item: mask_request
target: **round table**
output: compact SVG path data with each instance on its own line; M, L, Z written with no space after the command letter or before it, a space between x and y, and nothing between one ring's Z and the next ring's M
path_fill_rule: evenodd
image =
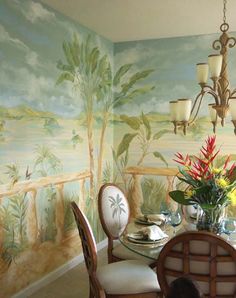
M140 255L148 258L152 260L157 260L160 252L166 243L174 236L173 229L171 226L167 226L164 230L164 231L169 237L166 241L165 243L144 244L140 244L131 242L128 240L126 234L136 232L145 226L138 225L133 222L129 224L128 224L127 228L124 234L121 235L119 239L122 245L134 252ZM191 224L183 223L183 224L178 227L177 226L177 230L176 234L177 234L192 230L196 230L196 229L195 225ZM230 243L236 250L236 234L235 234L231 236L231 240ZM223 238L226 239L227 235L222 235Z

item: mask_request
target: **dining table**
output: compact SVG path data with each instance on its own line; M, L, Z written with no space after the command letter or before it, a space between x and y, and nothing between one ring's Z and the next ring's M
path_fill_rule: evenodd
M168 237L167 237L161 241L134 241L136 242L130 241L128 236L133 233L136 233L145 227L139 223L137 223L133 219L127 226L124 232L119 238L120 243L127 248L133 252L137 253L137 254L148 258L152 260L157 260L160 253L165 244L172 238L176 235L183 233L187 231L196 231L196 224L190 223L183 221L181 225L178 226L175 232L172 226L168 225L161 226L161 228ZM236 249L236 233L230 235L230 239L227 240L227 235L221 234L220 236L226 240Z

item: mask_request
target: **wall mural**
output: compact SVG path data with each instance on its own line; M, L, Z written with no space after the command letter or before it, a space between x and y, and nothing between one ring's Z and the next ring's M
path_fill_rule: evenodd
M104 235L99 224L96 197L101 183L114 181L127 191L131 203L135 204L135 194L143 193L142 211L147 212L154 212L164 207L168 199L167 193L171 189L173 181L169 179L165 181L148 175L141 179L131 173L124 173L124 169L130 166L173 167L172 159L175 151L181 148L181 152L195 153L205 136L212 133L204 111L196 125L192 127L185 138L181 133L174 137L167 115L168 101L175 98L192 97L197 93L197 86L194 75L194 64L208 55L210 45L215 36L206 36L164 39L147 41L119 43L114 45L110 42L36 1L24 0L5 0L0 3L0 57L1 61L0 76L0 236L0 297L8 297L34 282L81 253L81 246L69 204L74 199L86 213L93 228L97 241L103 240ZM228 122L225 129L218 128L218 145L224 144L224 154L235 153L235 138L232 127ZM236 57L231 57L231 68L236 66ZM232 81L236 82L236 73L231 71ZM134 199L130 197L131 189Z
M114 148L113 152L114 168L114 181L122 184L128 193L132 192L135 198L129 198L133 205L138 199L142 204L142 212L154 212L166 207L171 202L167 193L173 186L174 181L170 178L166 179L156 178L150 169L149 175L137 169L131 169L128 174L124 174L124 168L137 166L146 167L177 167L173 160L175 152L180 151L186 154L195 154L208 134L212 135L212 125L208 116L208 103L212 103L212 97L205 98L200 114L195 124L188 128L188 132L186 136L179 130L177 135L173 135L173 127L169 120L168 112L169 108L169 101L184 98L194 99L199 91L196 76L196 63L206 61L209 54L214 52L211 48L212 43L219 35L197 36L117 43L114 47L114 61L115 69L128 62L133 64L133 70L138 71L145 67L153 70L143 83L150 88L148 93L138 95L124 106L116 106L114 112L117 120L114 124ZM223 148L222 156L217 160L217 166L221 166L227 154L231 154L231 162L236 159L235 151L236 139L233 131L233 127L229 116L223 129L218 122L217 129L217 144ZM236 75L234 70L236 66L236 57L234 52L229 50L229 74L232 85L236 83Z
M98 222L97 206L95 198L98 186L103 180L103 164L109 164L112 155L110 149L114 139L111 124L112 90L111 85L112 81L113 47L112 43L35 1L19 1L1 1L0 8L0 57L1 61L0 76L0 149L1 153L0 164L0 282L0 297L8 297L27 286L81 253L81 246L70 208L70 201L75 200L88 215L98 241L104 238ZM111 181L112 167L106 171L106 179Z

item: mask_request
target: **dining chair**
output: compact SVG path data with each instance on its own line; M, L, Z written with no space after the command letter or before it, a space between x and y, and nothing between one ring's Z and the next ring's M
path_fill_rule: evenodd
M130 210L128 201L123 191L116 185L112 183L107 183L102 185L99 191L98 198L98 207L100 220L104 231L108 238L108 263L124 260L140 260L152 267L156 267L156 262L146 257L133 252L124 246L125 245L120 244L118 240L120 236L125 230L130 219Z
M94 297L97 298L151 298L158 297L159 294L162 298L158 282L156 273L147 265L140 261L130 260L122 261L109 264L97 268L97 253L95 240L89 223L83 212L79 209L76 203L72 202L71 204L72 208L79 232L81 240L85 262L89 276L90 292L90 298Z
M164 296L166 296L168 292L170 283L175 279L182 276L187 275L197 282L204 296L212 298L219 297L225 298L236 297L236 252L235 248L222 238L212 233L201 231L193 231L180 234L173 238L164 246L159 255L158 260L157 273L160 286Z

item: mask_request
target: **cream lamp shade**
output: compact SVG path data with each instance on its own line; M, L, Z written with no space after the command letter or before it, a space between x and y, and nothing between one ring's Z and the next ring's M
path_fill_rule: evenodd
M171 101L169 102L170 116L170 120L173 121L177 121L177 116L178 102L176 101Z
M190 117L191 111L192 103L190 99L180 99L178 100L177 111L177 120L180 121L188 121Z
M222 55L216 54L212 54L214 55L209 55L208 58L208 62L211 75L212 78L219 77L221 72L222 62Z

